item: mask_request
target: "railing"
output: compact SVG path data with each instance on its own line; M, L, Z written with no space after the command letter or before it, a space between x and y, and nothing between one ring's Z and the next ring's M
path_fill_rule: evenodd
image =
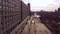
M29 15L28 17L21 22L10 34L22 34L23 31L25 26L27 25L27 22L30 17Z
M57 24L58 23L52 20L49 20L47 19L47 21L43 19L41 19L41 22L45 24L47 28L52 32L52 34L60 34L60 26ZM47 21L48 21L48 22Z

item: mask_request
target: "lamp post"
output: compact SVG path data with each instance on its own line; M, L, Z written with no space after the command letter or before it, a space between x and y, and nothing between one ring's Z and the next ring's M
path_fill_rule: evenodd
M28 4L29 16L31 16L30 7L30 0L28 0Z

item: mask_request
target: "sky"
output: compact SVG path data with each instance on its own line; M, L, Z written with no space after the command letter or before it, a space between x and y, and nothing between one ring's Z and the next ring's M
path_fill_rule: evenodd
M57 10L59 6L60 8L60 0L23 0L23 2L27 4L28 2L32 5L30 5L31 9L30 7L31 11L38 11L42 10L49 11L54 11L56 9Z

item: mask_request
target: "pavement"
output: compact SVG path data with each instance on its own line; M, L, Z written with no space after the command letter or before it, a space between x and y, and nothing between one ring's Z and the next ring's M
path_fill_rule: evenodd
M30 20L29 19L27 23L28 23L25 27L22 33L23 34L52 34L46 26L42 23L41 22L39 18L32 18L32 16Z

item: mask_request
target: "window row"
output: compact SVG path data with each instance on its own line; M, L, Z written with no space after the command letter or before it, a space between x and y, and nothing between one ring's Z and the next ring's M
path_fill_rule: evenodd
M5 1L4 0L2 5L8 7L17 7L15 8L20 7L20 4L16 4L15 2L15 5ZM1 5L0 7L1 9ZM20 3L20 2L19 1L19 3Z

